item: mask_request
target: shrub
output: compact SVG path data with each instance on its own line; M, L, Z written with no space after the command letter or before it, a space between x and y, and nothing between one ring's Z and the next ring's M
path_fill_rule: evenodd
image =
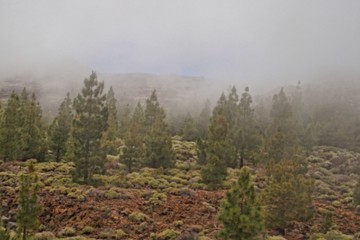
M75 236L76 234L76 230L72 227L65 227L65 228L61 230L58 234L60 237L68 237Z
M167 229L157 234L152 233L150 236L151 239L158 240L170 240L174 239L181 234L179 232L172 229Z
M360 205L360 178L356 186L355 187L353 195L353 201L355 205Z
M286 240L284 237L280 236L271 236L266 239L268 240Z
M82 234L86 234L84 235L90 234L94 232L94 228L90 226L86 226L82 229L81 233L82 231Z
M119 194L115 188L111 188L105 193L105 197L108 199L115 199L119 197Z
M32 239L35 240L53 240L57 238L55 236L54 233L47 231L43 231L45 232L36 233Z
M149 217L145 214L141 212L134 212L129 215L129 219L134 222L141 223L139 222L143 222L149 219Z
M311 240L318 240L322 239L327 240L352 240L352 237L347 235L345 235L338 231L332 230L334 231L330 231L325 234L316 234L311 237Z
M157 192L153 194L152 195L147 202L153 205L160 205L164 203L167 199L167 195L163 193L157 193Z

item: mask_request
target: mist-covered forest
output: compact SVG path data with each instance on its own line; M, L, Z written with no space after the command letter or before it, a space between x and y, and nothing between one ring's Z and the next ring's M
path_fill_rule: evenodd
M316 239L320 238L331 239L335 236L342 239L357 233L359 226L357 206L360 202L359 161L360 161L359 83L350 79L314 83L303 86L301 82L284 87L274 88L272 97L267 93L254 98L248 86L238 90L234 84L218 94L217 101L204 100L201 106L195 100L193 106L176 108L163 87L161 95L168 98L166 109L154 88L145 99L139 96L118 101L119 91L99 79L93 71L83 82L81 90L76 94L66 93L54 112L44 113L35 92L29 92L25 87L20 91L13 90L1 105L0 145L3 210L3 239L16 238L50 239L77 236L107 239L147 238L156 239L259 238Z
M360 240L360 22L360 1L312 0L294 1L283 0L235 1L150 0L141 2L128 0L26 1L0 1L0 240L85 240L108 239L193 240L223 239L228 240Z

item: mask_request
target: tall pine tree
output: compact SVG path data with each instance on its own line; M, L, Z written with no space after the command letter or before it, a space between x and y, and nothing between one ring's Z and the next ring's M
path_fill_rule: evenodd
M103 165L106 157L106 153L101 146L101 140L103 132L107 130L108 111L106 105L106 96L103 92L104 88L104 82L98 82L96 73L92 72L90 76L84 80L84 86L81 92L74 100L73 106L75 110L75 114L73 122L73 127L72 131L75 149L75 161L76 171L74 176L76 180L82 180L86 184L90 184L94 173L103 171Z
M20 177L20 185L18 201L19 207L16 218L18 227L18 236L23 240L29 239L32 234L37 230L40 225L39 218L42 209L38 202L38 189L39 191L38 177L34 166L31 161L27 171L27 172Z
M106 96L107 96L106 106L108 110L107 129L104 133L102 139L102 146L107 150L105 151L109 154L116 155L118 154L118 147L116 141L116 140L118 136L118 127L117 110L116 106L117 102L112 86L110 88Z
M227 121L226 114L226 98L224 94L222 94L219 100L217 105L214 109L212 118L211 118L209 127L208 136L206 142L206 164L203 168L201 172L203 181L208 185L210 189L215 189L221 186L223 181L227 175L227 166L233 163L235 158L235 149L229 136L229 125Z
M161 108L157 98L156 91L154 90L151 95L149 99L146 100L145 117L145 126L146 130L145 141L145 165L149 167L157 168L161 167L166 168L174 166L174 154L172 149L172 145L171 136L168 125L165 121L166 116L163 108Z
M191 113L188 113L184 120L182 128L182 135L184 140L189 141L193 141L197 139L199 135L198 130L196 126L195 122L190 114Z
M13 91L8 100L7 101L6 107L4 111L3 118L1 124L1 142L0 146L2 158L6 161L15 160L19 159L21 155L21 143L20 145L22 123L23 115L20 106L20 99L18 95Z
M224 229L220 232L220 236L224 239L232 239L253 240L262 231L264 226L261 208L256 196L256 193L254 185L251 180L250 172L245 168L243 168L240 173L237 183L231 189L227 191L224 199L221 205L219 219L224 224Z
M28 94L25 87L20 98L20 103L23 115L23 118L21 134L22 154L21 159L26 160L32 158L34 158L40 161L44 161L46 152L45 131L42 122L42 111L39 103L36 98L35 93L32 93L30 98Z
M292 154L297 147L299 142L296 133L297 128L296 121L293 116L293 111L287 96L282 88L279 93L274 95L273 102L271 110L270 115L272 121L269 128L268 135L269 133L267 147L268 157L275 160L280 161L279 157L283 158L285 157L292 157Z
M70 134L72 121L73 117L72 110L72 101L69 94L68 92L66 96L59 108L57 116L52 123L49 130L49 147L53 154L55 161L59 161L64 158L67 148L67 144Z
M264 207L265 220L267 227L280 230L284 235L288 223L292 221L306 222L311 218L313 214L312 197L311 197L313 190L313 180L305 176L303 167L295 161L283 160L277 163L270 163L268 166L267 173L268 177L265 189L262 193L262 203Z
M208 128L209 123L211 115L211 105L209 100L205 100L207 101L205 102L202 110L201 111L197 121L197 126L201 138L205 138L207 134Z
M139 101L136 107L132 116L131 120L130 125L127 130L124 141L125 141L125 146L122 154L120 158L122 162L127 166L128 172L132 172L136 168L141 167L141 161L144 156L144 120L145 122L144 116L144 112L142 106Z
M236 127L234 131L235 137L235 145L238 154L240 158L240 162L239 164L240 168L243 167L245 159L254 159L255 152L258 148L260 142L259 139L259 135L256 129L255 121L254 110L251 105L252 105L252 98L249 92L249 88L247 86L244 92L241 97L240 101L238 105L238 113L236 121Z
M124 138L126 134L128 128L130 124L131 118L131 111L130 106L128 103L120 108L119 121L119 130L118 128L119 136L122 138Z

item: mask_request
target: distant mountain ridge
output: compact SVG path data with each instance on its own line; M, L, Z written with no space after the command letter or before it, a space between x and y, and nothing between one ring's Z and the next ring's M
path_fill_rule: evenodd
M126 73L112 75L98 74L98 81L105 81L105 92L112 86L116 97L121 105L127 103L133 104L139 101L143 101L150 96L151 92L156 89L160 102L165 106L181 103L195 101L202 101L205 97L205 91L200 91L208 86L206 79L202 77L183 76L175 75L159 75L143 73ZM56 113L58 107L62 100L69 91L73 98L81 90L83 81L88 75L84 75L81 79L78 74L71 76L70 74L61 76L37 76L27 75L4 78L0 79L0 99L4 101L9 97L12 91L21 92L24 87L30 92L35 92L45 112L49 112Z

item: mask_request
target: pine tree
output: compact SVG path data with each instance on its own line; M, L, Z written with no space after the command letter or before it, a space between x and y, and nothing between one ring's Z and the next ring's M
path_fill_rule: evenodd
M0 218L0 239L3 240L9 240L11 239L10 236L9 230L5 227L7 226L3 226L2 218ZM2 209L0 205L0 216L2 216Z
M75 149L75 163L76 171L74 176L74 180L78 180L82 179L85 184L90 184L94 173L103 171L103 166L106 155L105 151L101 148L101 140L103 132L107 130L107 126L108 112L106 106L106 96L103 92L104 86L104 82L98 82L96 73L93 71L89 78L84 79L84 87L81 92L74 100L73 106L75 110L75 114L73 122L73 127L72 131Z
M145 143L145 165L149 167L156 168L162 167L166 168L174 166L174 154L172 148L172 144L170 132L167 124L165 121L166 116L164 111L161 107L157 99L156 91L154 90L151 95L149 99L146 100L145 117L145 123L146 133L144 141Z
M123 163L127 166L128 172L132 172L134 168L139 167L144 156L144 148L143 144L144 138L144 111L139 101L136 107L133 114L131 121L126 133L125 138L125 146L122 154L120 158L122 163Z
M269 129L269 137L270 141L267 142L271 144L268 147L268 153L270 157L278 161L280 156L283 158L286 156L291 157L291 153L294 149L298 147L299 143L299 139L296 133L297 131L297 125L295 120L293 114L292 108L286 95L282 87L279 93L274 95L273 102L271 110L270 115L272 122ZM279 151L278 153L275 151Z
M198 138L196 142L197 144L197 163L200 165L205 165L207 160L206 153L207 146L206 145L206 140L204 140L200 138Z
M131 118L131 110L129 104L126 104L126 105L121 108L120 107L119 125L119 131L118 129L119 135L122 139L123 138L125 137L127 130L130 124Z
M21 146L22 144L21 159L26 160L31 158L35 158L39 161L44 161L45 159L46 148L45 139L45 132L42 123L42 111L39 103L36 98L35 93L34 93L29 97L25 87L21 94L20 100L21 110L23 114L23 118L21 132Z
M290 221L306 222L312 217L313 211L312 200L311 196L313 191L313 180L305 176L304 169L302 165L294 161L282 160L281 162L269 164L267 173L268 177L267 184L262 194L262 201L264 208L265 220L267 227L280 230L284 234L287 226Z
M359 178L357 185L355 187L353 195L353 201L355 205L360 205L360 180Z
M226 105L226 98L224 94L222 94L219 100L217 105L214 109L213 115L210 121L208 136L206 142L206 164L203 168L201 172L203 181L207 184L210 189L215 189L221 186L223 181L227 175L227 166L231 165L234 161L235 157L235 150L232 143L231 139L229 137L229 125L228 125L225 113Z
M38 177L36 173L34 166L31 161L28 167L28 172L24 174L20 177L20 185L18 201L19 207L17 214L18 235L24 240L29 239L33 232L37 230L40 224L39 219L38 219L42 209L38 202L38 192L39 188L38 181Z
M246 87L244 92L241 97L240 102L238 105L238 113L236 121L236 127L234 131L235 139L235 146L240 157L240 169L244 164L244 159L254 159L255 152L257 151L260 143L259 136L256 129L255 122L254 110L251 106L252 102L252 98L249 93L249 89L250 88Z
M52 123L49 130L49 140L50 142L49 147L52 152L54 156L55 161L59 162L62 158L63 159L66 153L67 144L70 134L71 127L73 115L72 112L72 101L69 94L68 92L66 96L59 108L57 116Z
M106 135L108 140L114 140L116 137L118 129L117 110L116 106L117 102L112 86L111 86L107 94L107 100L106 104L108 109L108 130L107 128Z
M235 86L234 86L230 88L229 92L228 97L225 103L226 107L225 108L225 116L226 116L229 127L230 132L233 131L235 131L237 119L238 117L238 111L237 106L239 101L239 97Z
M197 125L198 130L201 138L205 138L207 134L208 126L211 115L211 110L210 105L211 105L209 100L206 100L206 101L202 110L198 118Z
M118 151L117 147L116 140L118 133L118 125L117 112L116 105L117 101L115 97L114 92L112 87L110 87L110 88L106 96L107 96L106 107L107 105L108 113L107 126L108 126L107 130L104 132L102 141L102 145L106 150L107 154L117 155Z
M187 141L193 141L197 138L199 134L194 121L191 115L188 113L183 123L182 130L183 139Z
M224 229L220 232L220 236L224 239L232 239L253 240L263 229L263 220L261 208L256 196L255 188L251 180L251 176L249 172L245 167L240 171L240 175L236 185L226 192L225 198L221 205L219 219L224 224Z
M21 137L21 132L23 115L21 111L20 104L20 100L18 95L13 91L8 100L7 99L7 104L3 114L3 118L1 122L1 142L0 146L1 154L2 158L6 161L15 160L19 159L21 155L21 144L19 144Z
M75 145L75 141L73 135L73 128L72 125L70 131L69 136L66 143L66 151L64 156L64 160L68 162L75 162L75 150L76 152Z

